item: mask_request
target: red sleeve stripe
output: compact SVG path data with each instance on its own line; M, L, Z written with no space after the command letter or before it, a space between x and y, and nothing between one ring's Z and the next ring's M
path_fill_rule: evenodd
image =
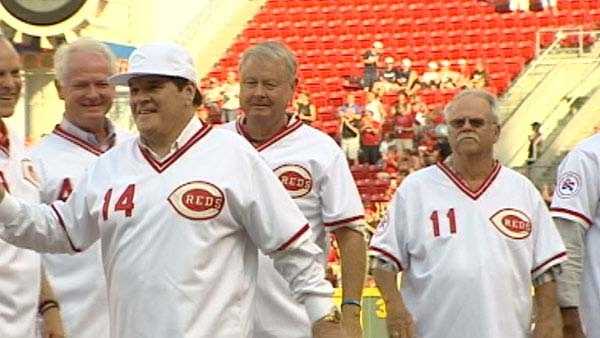
M363 215L359 215L357 216L356 216L340 220L332 222L324 223L323 225L326 227L330 227L337 226L341 224L349 223L358 220L362 219L365 217Z
M276 250L277 251L282 251L286 249L287 248L300 237L308 230L309 230L309 226L310 225L306 224L297 232L287 241Z
M563 208L557 208L551 207L550 210L551 212L568 214L569 215L576 217L584 221L588 226L592 226L592 221L586 216L578 212Z
M82 250L75 247L67 230L65 224L61 215L54 205L50 205L52 209L56 215L58 219L60 224L64 231L67 237L67 238L72 250L75 252L82 252Z
M550 258L539 265L530 272L533 274L534 274L544 267L548 267L553 265L555 264L549 264L556 260L561 260L562 258L566 258L567 253L566 252L562 252Z
M380 253L385 256L392 260L397 266L400 271L404 271L403 270L402 264L401 264L399 259L398 259L393 255L387 251L377 247L371 246L370 245L369 250L374 251Z

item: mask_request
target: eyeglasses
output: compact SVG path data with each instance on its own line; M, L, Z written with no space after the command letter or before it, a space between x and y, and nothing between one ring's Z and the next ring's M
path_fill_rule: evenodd
M474 128L478 128L482 127L486 124L486 120L483 118L460 118L449 121L448 123L450 126L456 129L464 127L467 121L468 121L469 125Z

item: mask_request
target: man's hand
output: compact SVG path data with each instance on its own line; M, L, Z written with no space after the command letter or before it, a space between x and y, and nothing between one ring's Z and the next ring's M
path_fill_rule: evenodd
M347 336L344 332L339 322L326 321L322 319L313 324L313 328L312 330L314 338L347 338Z
M357 306L351 305L347 305L342 307L342 326L348 338L363 338L360 317L360 312L361 308Z
M406 309L402 309L398 311L389 307L387 309L387 317L386 322L388 331L390 338L416 338L416 330L414 322L412 316Z
M59 309L55 307L45 311L42 315L43 319L42 338L65 338L66 336L63 329L62 321L59 310Z

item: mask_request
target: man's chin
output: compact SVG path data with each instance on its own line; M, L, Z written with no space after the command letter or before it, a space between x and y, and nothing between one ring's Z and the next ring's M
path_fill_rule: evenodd
M14 113L14 108L0 108L0 118L7 118L11 117Z

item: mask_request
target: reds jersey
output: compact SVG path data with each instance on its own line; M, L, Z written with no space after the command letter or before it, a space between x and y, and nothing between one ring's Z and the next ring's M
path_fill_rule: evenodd
M193 118L177 141L178 149L159 161L137 140L125 141L101 156L90 167L66 203L56 202L51 206L23 204L8 195L2 203L3 223L12 218L11 225L0 227L0 234L14 243L51 251L81 251L95 242L100 236L109 297L111 337L125 338L136 337L231 338L248 337L252 326L251 313L256 276L257 254L256 244L263 252L272 254L296 295L312 305L320 301L318 314L322 316L331 306L331 286L324 281L324 275L316 262L317 247L309 242L310 229L305 219L270 170L247 143L229 131L212 129ZM303 249L300 257L289 253L286 248Z
M61 307L61 315L66 336L76 338L99 338L108 337L109 333L108 306L106 282L102 265L100 242L98 241L85 251L77 255L55 254L46 254L42 256L42 262L48 278ZM78 182L87 167L101 155L104 151L59 125L32 150L31 157L41 178L40 192L41 202L49 204L57 200L66 200ZM128 136L119 132L116 136L116 142L120 142L122 138Z
M552 266L566 259L565 249L547 208L535 187L523 176L498 164L479 189L474 192L442 163L420 170L408 176L395 193L388 212L371 241L370 253L393 264L404 271L402 275L401 292L409 311L415 319L418 336L424 338L459 338L467 337L490 338L506 337L521 338L529 337L531 314L531 294L532 280Z
M34 338L36 331L36 319L40 290L40 255L30 250L18 248L0 240L0 338ZM37 188L38 181L31 162L24 155L25 151L22 141L9 133L9 148L0 147L0 182L11 194L30 201L40 201Z
M320 260L325 268L328 249L327 231L331 231L344 226L355 227L359 226L364 214L362 203L344 154L330 137L296 119L290 119L288 126L257 148L261 156L274 172L309 222L313 233L313 239L323 251ZM272 260L264 255L260 255L254 330L254 338L278 337L297 338L311 337L311 326L303 306L294 300L287 284L274 268ZM249 138L243 131L243 118L229 123L223 126Z
M553 216L573 221L581 224L586 228L585 241L585 250L581 285L580 302L581 317L588 337L600 337L600 208L600 135L596 134L577 145L563 160L558 169L557 182L550 210Z

